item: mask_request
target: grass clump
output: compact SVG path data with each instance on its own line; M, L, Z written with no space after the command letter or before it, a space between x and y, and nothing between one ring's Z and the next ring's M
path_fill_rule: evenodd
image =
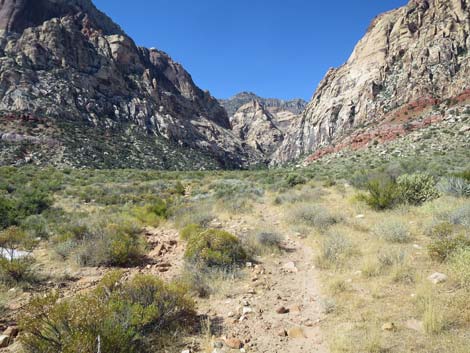
M347 258L352 255L353 251L353 247L350 241L345 237L339 233L333 232L326 236L321 245L320 250L320 254L317 256L316 261L317 264L320 268L325 269L332 267L341 267L344 263Z
M450 267L453 274L455 278L458 282L461 287L470 292L470 243L468 246L460 249L454 254L450 260Z
M189 298L184 289L176 284L167 284L152 276L137 275L128 282L122 282L122 274L113 272L105 277L98 288L89 293L68 299L61 299L54 293L34 298L25 309L21 319L22 342L26 352L37 353L72 353L76 352L91 353L98 351L120 353L146 353L158 350L165 338L187 325L187 319L194 316L194 302Z
M189 238L185 255L185 259L191 263L205 267L230 268L246 261L247 255L238 238L226 231L214 229L208 229L194 235Z
M301 204L294 207L291 213L290 222L293 223L301 223L306 225L312 227L316 228L320 230L324 230L331 226L340 222L341 221L340 217L332 214L325 208L318 205L306 204Z
M395 219L387 219L379 223L374 226L372 231L374 235L387 241L393 243L405 243L410 241L410 232L409 227L399 220Z
M183 228L192 224L196 224L202 227L207 227L214 218L214 214L212 212L212 207L206 204L200 204L196 205L192 205L176 210L173 216L176 227Z
M282 249L282 245L283 237L278 233L270 229L261 229L248 236L244 241L245 247L250 256L270 254L280 253Z

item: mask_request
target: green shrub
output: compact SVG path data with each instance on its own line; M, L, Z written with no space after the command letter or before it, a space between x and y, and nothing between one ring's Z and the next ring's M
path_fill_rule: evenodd
M420 205L425 202L438 198L440 196L438 191L436 187L436 183L433 177L427 174L419 173L410 175L406 174L398 177L397 182L401 198L406 202L413 205Z
M303 177L298 174L290 174L286 176L285 181L286 185L289 187L293 187L299 185L305 184L307 181L307 179Z
M145 249L140 226L132 219L120 214L110 217L105 216L98 218L91 216L88 218L76 219L70 220L68 223L62 224L58 233L52 240L54 248L59 255L63 257L69 257L74 255L78 264L82 266L122 266L135 265L141 262Z
M13 212L13 203L9 198L3 197L0 194L0 229L3 229L15 224L15 219Z
M300 204L302 205L295 206L291 212L289 219L290 223L301 223L322 230L324 230L331 226L340 222L341 218L338 216L332 214L325 208L318 205L304 204Z
M225 231L213 229L208 229L196 236L190 238L188 242L185 257L189 262L209 267L217 267L228 268L234 266L243 262L247 259L247 255L240 242L235 236Z
M21 340L26 352L37 353L93 353L97 351L119 353L150 353L160 349L162 340L179 329L184 329L188 318L194 317L194 303L180 286L173 284L168 285L153 276L138 275L124 284L121 278L122 274L111 273L106 276L98 288L89 293L66 299L60 299L58 295L53 293L36 297L28 305L23 312L20 323L22 334Z
M464 288L470 291L470 240L469 243L466 247L460 249L453 254L450 262L451 270L453 274L458 281L462 288Z
M16 282L30 279L31 271L31 267L34 262L30 255L37 243L34 239L25 232L16 227L12 227L0 232L0 278L5 282L17 281Z
M189 224L180 231L180 238L183 240L187 241L193 237L197 236L204 231L204 228L197 224Z
M470 237L469 237L463 233L452 235L440 238L434 238L428 246L428 252L431 258L438 261L445 261L452 257L457 251L461 249L470 247Z
M359 197L360 200L364 201L371 207L376 210L383 210L392 208L397 205L400 201L400 191L398 185L393 180L381 179L376 179L368 182L366 188L368 192L367 194L361 194Z
M391 218L393 219L387 219L377 224L373 228L373 234L379 237L384 239L389 242L396 243L405 243L410 241L410 234L409 227L401 221Z
M23 220L21 223L21 228L28 232L32 237L37 238L43 238L48 239L50 232L49 228L48 223L45 217L41 215L31 215Z
M165 200L161 199L157 199L152 205L148 206L149 207L149 211L153 212L154 214L158 216L166 219L169 215L169 208L168 206L169 202Z

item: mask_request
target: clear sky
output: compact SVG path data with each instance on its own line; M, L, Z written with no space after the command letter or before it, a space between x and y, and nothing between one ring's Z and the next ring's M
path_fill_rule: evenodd
M134 0L130 1L94 0L96 6L117 22L139 45L157 48L166 52L189 71L197 85L210 91L216 98L226 98L241 91L252 91L264 97L293 98L298 97L309 100L328 68L339 66L346 61L358 40L363 36L371 21L378 14L406 4L408 0L336 0L332 1L304 0Z

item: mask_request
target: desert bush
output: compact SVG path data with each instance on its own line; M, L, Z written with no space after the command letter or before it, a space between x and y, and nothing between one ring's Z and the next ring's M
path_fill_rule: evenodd
M338 223L342 220L339 216L331 214L327 209L318 205L305 204L301 204L294 207L290 214L289 221L292 223L301 223L322 230L324 230L333 225Z
M204 231L204 228L197 224L190 224L186 226L180 231L180 238L183 240L187 241L193 237L197 236Z
M428 252L431 258L435 260L443 262L450 258L456 252L461 249L470 248L470 237L463 232L459 233L454 233L444 237L433 238L431 242L428 245Z
M326 193L325 191L319 188L313 188L305 187L298 191L296 190L291 190L288 192L282 193L276 196L274 203L275 204L279 205L287 203L315 202L319 202Z
M396 265L400 265L404 263L406 257L405 253L406 252L387 249L388 250L381 250L377 256L378 261L381 267L384 268L391 267Z
M270 248L279 249L281 248L282 238L282 236L276 232L271 231L267 230L269 231L261 231L256 234L256 241L263 246Z
M0 195L0 229L3 229L15 224L15 219L13 211L13 202L8 198Z
M189 262L206 267L217 267L226 268L234 266L243 262L247 259L247 255L240 242L237 237L225 231L213 229L208 229L196 236L191 237L188 241L185 257Z
M460 178L452 177L448 177L450 178L445 178L441 179L437 186L437 188L442 194L457 197L470 197L470 182L464 179Z
M43 238L47 239L49 237L50 231L46 218L42 215L33 215L24 219L21 223L21 228L28 232L32 237L37 238Z
M375 179L368 182L366 188L368 192L367 194L361 194L359 197L360 200L364 201L371 207L376 210L383 210L392 208L400 202L401 198L400 191L397 184L393 180L383 179Z
M436 182L434 178L430 175L422 173L400 175L397 179L397 183L399 190L400 195L403 200L408 203L414 205L420 205L425 202L438 198L440 195L436 187Z
M178 329L182 330L188 319L194 316L194 303L182 288L174 284L166 284L152 276L137 275L128 282L123 283L120 274L112 273L106 276L98 288L89 293L66 299L60 299L56 293L36 297L25 308L20 323L22 334L21 340L27 353L72 353L76 352L91 353L98 351L120 353L142 353L152 352L159 348L159 341Z
M214 192L214 196L218 199L224 199L228 200L234 198L238 198L245 197L249 199L254 199L258 197L263 196L264 192L261 188L257 187L252 183L236 179L225 179L213 182L210 187Z
M250 256L278 253L282 250L282 242L283 238L280 234L270 229L262 229L254 232L244 239L244 247L247 251Z
M333 266L337 267L343 265L346 259L351 255L353 251L353 247L350 241L342 235L336 232L334 232L327 235L323 241L320 248L320 254L317 256L316 261L318 266L325 269Z
M397 219L386 219L375 225L372 230L373 234L389 242L394 243L405 243L410 241L410 231L408 226L401 221Z
M451 224L464 226L465 227L469 227L470 229L470 203L466 202L468 203L466 203L460 207L450 212L446 215L448 220Z
M126 217L126 215L118 214L114 216L100 216L102 217L91 216L81 219L72 219L67 223L61 225L59 233L52 239L53 247L58 254L63 257L70 257L73 255L78 264L82 266L124 266L137 264L142 260L145 248L141 233L141 229L134 219Z
M459 283L461 287L465 289L470 291L470 239L469 244L465 247L458 249L452 256L450 260L450 264L451 270L454 276Z
M178 209L174 212L173 217L175 224L178 228L183 228L187 226L192 224L196 224L202 227L207 227L214 218L214 214L212 213L212 209L211 205L207 204L195 204Z
M34 261L30 255L37 243L31 236L17 227L12 227L0 232L0 279L5 282L13 282L25 281L31 278L32 273L31 268Z
M285 178L285 182L287 186L292 188L293 187L298 185L302 185L306 183L307 181L307 179L300 175L295 173L290 173L292 174L288 174Z

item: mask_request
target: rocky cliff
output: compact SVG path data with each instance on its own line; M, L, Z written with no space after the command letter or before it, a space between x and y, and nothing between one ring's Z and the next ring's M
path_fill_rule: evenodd
M444 101L448 106L469 100L470 96L470 0L412 0L406 6L383 14L374 19L363 39L359 42L348 61L340 68L329 70L306 109L290 128L280 148L276 151L273 163L277 164L291 161L315 152L320 155L322 150L334 150L341 143L345 148L355 143L362 145L398 136L423 122L413 122L414 118L422 118L425 112L430 122L441 119L439 108ZM394 136L382 136L389 133Z
M263 98L251 92L241 92L232 97L228 99L219 99L219 101L226 110L229 116L230 117L234 115L239 108L252 101L256 101L260 102L263 106L271 112L275 114L279 112L287 112L296 115L300 114L305 108L307 104L307 102L301 99L284 100L275 98Z
M96 9L90 0L2 0L0 4L0 163L26 163L102 167L203 168L241 168L260 161L264 156L239 140L230 130L230 122L226 112L210 94L198 88L183 67L159 50L139 47L115 24L105 15Z
M273 98L263 98L253 93L247 92L243 92L225 100L219 100L221 104L226 110L229 116L233 132L238 138L263 155L265 162L269 162L273 154L283 141L285 132L292 124L299 114L305 109L307 102L301 99L285 100Z
M230 119L232 125L232 129L235 135L265 156L266 160L269 160L273 152L278 148L284 137L283 131L279 128L277 119L262 103L257 100L253 100L240 107L237 111Z

